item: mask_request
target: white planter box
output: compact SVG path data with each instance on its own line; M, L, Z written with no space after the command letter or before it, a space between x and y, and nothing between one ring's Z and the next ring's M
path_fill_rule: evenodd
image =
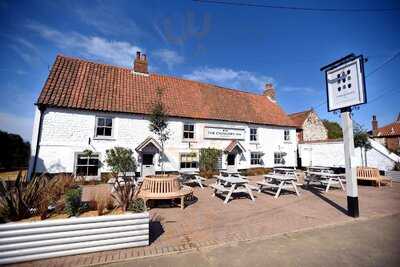
M149 245L149 213L145 212L143 213L137 213L118 215L102 216L49 220L37 222L17 223L8 223L0 226L0 265L55 257L86 253L143 246Z
M385 171L385 176L387 176L393 179L393 181L400 182L400 171Z

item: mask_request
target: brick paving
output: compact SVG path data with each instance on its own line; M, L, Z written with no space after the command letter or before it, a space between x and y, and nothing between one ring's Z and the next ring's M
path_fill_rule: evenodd
M308 190L300 189L301 197L291 193L282 194L278 199L274 199L272 195L264 193L254 193L256 201L252 202L247 198L234 199L227 204L223 204L223 200L213 196L210 188L202 189L195 187L194 194L196 198L188 207L181 211L179 207L166 207L165 203L150 210L152 221L150 226L151 236L151 246L102 252L63 257L18 264L18 266L84 266L101 264L135 258L161 255L197 249L203 247L217 246L223 244L233 242L259 239L278 234L313 228L324 227L328 225L344 223L353 220L345 214L346 204L346 194L340 190L331 190L327 193L312 187ZM393 183L393 187L385 186L381 188L369 186L359 186L360 214L360 219L365 219L392 214L400 213L400 183ZM259 177L250 177L251 181L259 180Z

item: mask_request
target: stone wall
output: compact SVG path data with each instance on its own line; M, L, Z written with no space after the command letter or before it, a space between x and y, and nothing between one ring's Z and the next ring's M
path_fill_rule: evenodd
M306 120L304 121L302 129L303 129L303 141L304 141L328 140L328 134L327 130L323 124L322 120L317 116L315 112L310 112L310 113Z
M396 151L399 147L400 149L400 137L387 137L385 138L386 140L386 145L388 149L392 151Z

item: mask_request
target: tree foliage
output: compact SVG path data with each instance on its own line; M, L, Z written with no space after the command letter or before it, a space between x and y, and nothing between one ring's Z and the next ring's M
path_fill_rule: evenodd
M131 149L120 147L113 147L115 148L106 151L106 159L105 161L114 174L115 183L114 185L115 193L114 197L123 211L127 211L130 204L137 195L137 191L132 177L128 177L127 174L129 172L136 172L137 165Z
M222 152L221 150L213 148L202 148L200 151L200 156L199 161L200 171L204 171L207 172L212 171L216 171L218 168L218 161L221 156Z
M327 128L328 132L328 138L331 139L338 139L343 137L342 129L340 125L336 122L331 121L324 119L323 122L324 126Z
M372 147L369 141L369 136L366 130L363 129L362 126L356 123L355 124L353 130L354 142L354 146L357 147L361 147L367 150L371 149Z
M80 188L74 188L66 191L65 198L65 212L70 216L78 216L83 212L88 210L88 204L82 202L82 189Z
M164 166L163 162L164 152L164 144L169 138L170 133L168 129L168 113L166 107L162 101L162 97L164 92L162 88L157 88L157 100L153 105L152 110L150 116L150 126L149 124L150 131L157 135L159 142L160 140L162 150L160 159L161 161L161 169L164 173Z
M30 154L30 146L29 142L24 142L22 138L18 135L8 133L0 130L0 145L1 149L0 158L0 169L11 170L21 168L25 168L28 166Z
M112 149L110 149L106 151L106 162L108 166L111 170L112 172L117 174L120 173L126 174L128 172L136 172L137 165L136 162L135 158L133 156L133 150L122 147L115 147Z
M30 217L36 211L40 212L42 200L45 196L45 189L48 183L48 179L44 175L40 176L36 176L29 182L27 181L27 177L22 175L22 171L19 172L13 185L7 185L4 181L0 181L0 221L5 221L9 220L14 221ZM47 206L45 208L47 211Z

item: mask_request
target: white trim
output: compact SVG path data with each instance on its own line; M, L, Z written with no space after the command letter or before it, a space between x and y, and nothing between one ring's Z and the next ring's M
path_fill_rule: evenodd
M249 142L253 144L257 144L259 140L259 132L257 127L252 126L250 127L249 128ZM252 133L251 132L252 129L256 130L256 135L255 133L256 140L251 140Z
M114 134L116 127L115 122L116 120L114 116L100 115L95 115L94 133L93 138L95 140L115 140L115 132ZM98 121L99 118L107 119L111 119L111 130L111 136L109 136L97 135ZM110 128L110 127L106 126L99 126L101 127Z
M186 142L196 142L196 124L193 122L184 122L186 121L182 122L182 136L181 134L182 142L188 143ZM192 125L193 127L193 138L184 138L185 128L184 130L185 126L186 125ZM186 131L189 132L191 131Z
M83 176L85 179L86 180L99 180L101 177L101 154L98 152L94 152L93 155L98 157L97 158L99 163L98 166L98 174L97 176L93 176L87 175L89 176ZM82 151L80 152L74 152L74 164L73 171L74 177L81 177L81 176L77 176L76 172L78 165L77 163L78 157L80 154L84 154L84 152ZM89 166L91 165L86 165Z

